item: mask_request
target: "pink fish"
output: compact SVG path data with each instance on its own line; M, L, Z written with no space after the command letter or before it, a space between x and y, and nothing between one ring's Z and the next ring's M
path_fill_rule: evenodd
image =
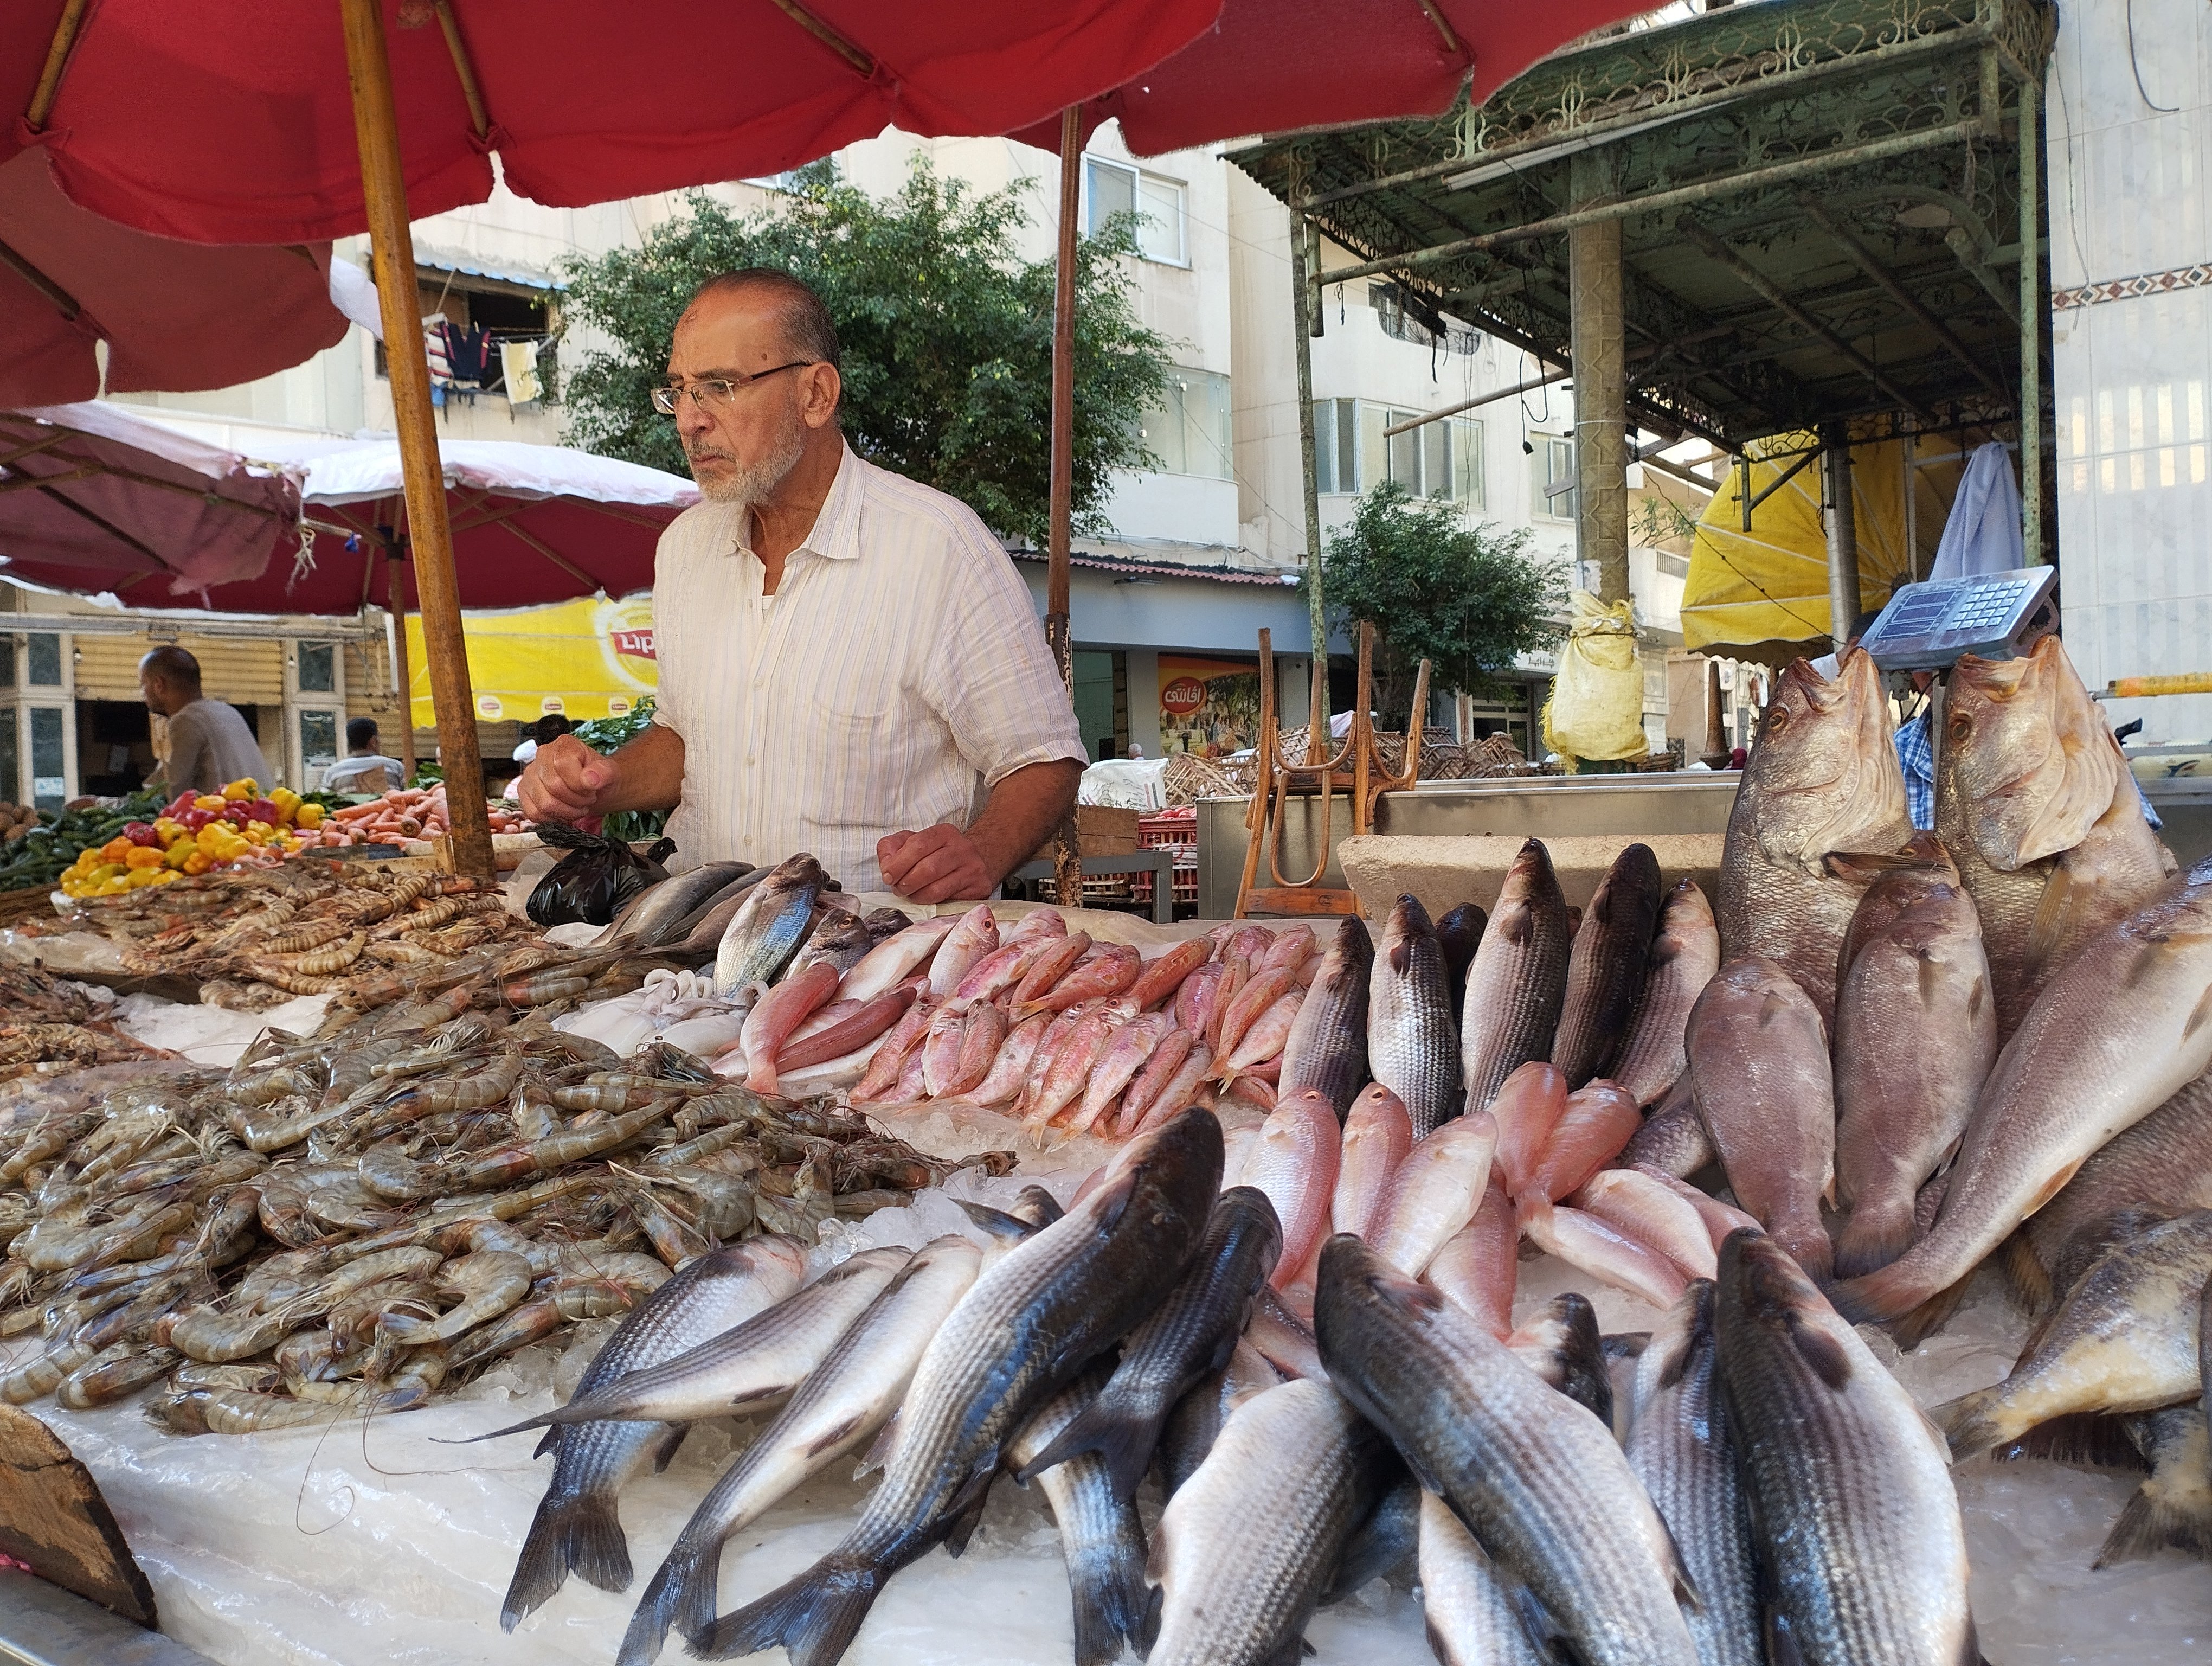
M1065 937L1068 930L1064 916L1054 908L1037 907L1026 913L1001 936L1001 945L1022 943L1037 939L1049 939Z
M1717 1253L1704 1219L1694 1207L1663 1184L1632 1169L1603 1170L1593 1177L1571 1197L1573 1204L1659 1252L1691 1278L1717 1278Z
M1370 1083L1353 1101L1343 1126L1340 1168L1331 1209L1332 1230L1367 1237L1375 1224L1389 1184L1413 1144L1410 1116L1400 1097L1381 1083Z
M1217 1008L1219 991L1227 970L1218 962L1203 964L1188 975L1176 993L1173 1008L1178 1026L1202 1038L1207 1031Z
M931 1097L950 1090L945 1085L957 1074L969 1010L948 999L939 1005L932 1018L922 1045L925 1084Z
M860 1104L878 1100L895 1089L909 1057L917 1055L937 1004L924 988L902 1018L892 1026L872 1058L866 1074L849 1096L852 1103Z
M1225 1082L1243 1075L1273 1076L1279 1072L1279 1058L1304 999L1303 993L1291 988L1258 1014L1217 1070L1217 1076ZM1272 1062L1277 1067L1274 1072L1262 1068Z
M1040 1015L1010 1029L982 1080L960 1096L968 1104L983 1106L1003 1104L1017 1097L1022 1090L1026 1073L1050 1020Z
M1224 976L1214 997L1214 1006L1209 1017L1206 1034L1209 1044L1220 1055L1228 1050L1221 1043L1221 1031L1229 1008L1252 976L1250 964L1242 956L1232 956L1219 964L1224 967Z
M1185 1062L1198 1039L1191 1032L1173 1025L1171 1015L1162 1014L1170 1018L1170 1027L1163 1034L1126 1090L1114 1133L1116 1138L1128 1138L1140 1126L1148 1110Z
M1328 1230L1331 1204L1339 1173L1340 1135L1333 1102L1319 1090L1305 1089L1285 1097L1263 1122L1257 1145L1247 1153L1238 1183L1263 1191L1273 1205L1282 1229L1282 1248L1271 1280L1279 1289L1286 1286L1300 1273Z
M951 995L975 963L1000 945L997 925L988 903L979 903L961 916L930 963L930 989L940 1000Z
M1708 1232L1716 1253L1729 1232L1747 1227L1759 1229L1758 1221L1749 1213L1707 1194L1692 1184L1650 1165L1636 1164L1633 1170L1662 1184L1696 1210Z
M1096 1011L1085 1014L1068 1032L1024 1116L1024 1126L1040 1144L1044 1128L1061 1111L1077 1101L1088 1082L1093 1066L1110 1039L1111 1027L1108 1014Z
M1098 1057L1070 1128L1075 1133L1091 1132L1135 1077L1171 1025L1171 1018L1165 1013L1136 1016L1120 1025Z
M1566 1096L1561 1114L1525 1181L1516 1188L1509 1183L1518 1209L1524 1212L1568 1196L1620 1152L1641 1125L1643 1117L1632 1095L1612 1082L1599 1079Z
M1564 1075L1546 1061L1525 1062L1508 1076L1489 1109L1499 1128L1496 1163L1510 1194L1517 1196L1527 1189L1528 1179L1565 1108L1566 1089Z
M1258 964L1274 939L1274 933L1264 927L1248 923L1237 929L1224 943L1218 957L1224 963L1231 958L1242 958L1249 967Z
M1133 1000L1139 1012L1148 1010L1175 994L1187 978L1209 959L1212 945L1202 936L1180 943L1144 965L1125 998Z
M746 1087L755 1093L773 1096L777 1092L778 1049L798 1026L835 996L840 979L838 969L827 960L815 962L787 977L757 1001L745 1019L740 1041L747 1061Z
M1440 1247L1421 1277L1503 1340L1512 1331L1511 1313L1517 1279L1519 1233L1511 1202L1494 1176L1472 1221Z
M939 916L921 921L898 931L870 951L847 973L839 994L848 1000L867 1000L889 990L928 964L958 921L953 916Z
M1085 1004L1050 1017L1024 1074L1021 1101L1024 1110L1035 1102L1047 1073L1075 1026L1095 1008Z
M1328 1380L1311 1328L1285 1304L1272 1285L1261 1287L1244 1334L1244 1340L1273 1367L1290 1377L1324 1382Z
M1258 969L1230 1001L1224 1012L1216 1047L1224 1068L1248 1031L1254 1027L1260 1018L1291 989L1295 981L1296 964Z
M885 1108L916 1104L928 1097L925 1074L923 1049L918 1045L908 1051L894 1087L873 1103Z
M1294 986L1302 989L1310 988L1320 972L1326 959L1326 953L1316 952L1309 956L1299 966L1294 976Z
M1315 934L1310 927L1298 923L1276 934L1259 959L1254 963L1256 970L1287 967L1294 970L1319 949Z
M1056 939L1034 936L1024 941L1006 943L978 958L957 986L951 999L963 1006L982 1001L990 1001L1016 985L1027 970Z
M1133 1132L1140 1134L1163 1124L1195 1102L1202 1084L1212 1065L1212 1052L1202 1039L1194 1037L1183 1063L1164 1082L1143 1113L1143 1119Z
M1487 1112L1477 1112L1454 1118L1413 1146L1390 1183L1369 1240L1378 1253L1411 1277L1418 1277L1443 1244L1474 1219L1486 1188L1499 1135L1497 1123Z
M775 1067L780 1073L837 1059L859 1049L891 1028L913 1004L915 991L902 984L870 1000L836 1000L823 1006L792 1033L776 1055Z
M1015 1006L1016 1017L1027 1017L1031 1012L1060 1010L1085 1000L1112 997L1128 988L1138 976L1140 963L1137 950L1122 945L1106 945L1043 994Z
M1249 1075L1240 1077L1218 1096L1213 1109L1225 1122L1235 1117L1251 1116L1262 1119L1274 1109L1277 1098L1273 1084Z
M1059 983L1078 964L1092 946L1092 940L1087 933L1075 932L1051 940L1028 969L1014 988L1009 1002L1011 1009L1018 1011Z
M1583 1210L1544 1203L1535 1214L1522 1220L1523 1231L1539 1247L1592 1276L1663 1309L1671 1307L1688 1283L1680 1268L1657 1250Z
M1008 1020L1003 1008L987 1003L967 1009L953 1067L940 1085L933 1085L933 1097L958 1097L983 1082L1008 1034Z

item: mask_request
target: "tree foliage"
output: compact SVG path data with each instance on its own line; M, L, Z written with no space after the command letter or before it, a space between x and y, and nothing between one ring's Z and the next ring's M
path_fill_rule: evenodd
M1323 605L1333 625L1349 630L1364 620L1377 628L1376 708L1380 718L1394 724L1411 699L1419 660L1431 660L1433 686L1483 691L1525 654L1556 648L1564 636L1565 563L1536 562L1528 555L1530 532L1471 523L1462 510L1447 502L1413 499L1402 484L1389 481L1362 496L1351 522L1328 538L1322 562Z
M568 384L571 444L680 473L687 471L673 423L650 410L649 390L663 379L672 333L686 301L702 281L720 271L758 264L787 270L823 296L842 338L843 429L856 451L873 462L963 498L995 532L1042 546L1047 530L1054 262L1021 259L1016 237L1029 222L1021 185L980 194L917 158L901 191L881 201L839 179L828 162L801 171L794 189L763 210L740 214L700 192L690 195L684 213L648 232L642 246L567 262L569 311L612 344L590 352ZM1163 400L1170 364L1164 339L1139 323L1126 257L1135 246L1127 226L1115 225L1077 244L1073 515L1079 531L1101 532L1111 471L1157 465L1138 433L1139 415Z

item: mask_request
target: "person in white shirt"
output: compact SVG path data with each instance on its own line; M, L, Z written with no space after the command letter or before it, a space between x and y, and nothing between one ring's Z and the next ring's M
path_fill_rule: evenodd
M704 501L672 523L657 550L653 612L659 688L653 727L610 757L567 736L543 743L519 783L524 812L541 822L673 806L674 866L726 859L771 863L808 849L851 891L885 889L923 903L986 897L1049 836L1073 803L1087 751L1026 589L997 540L958 500L866 462L846 445L838 418L841 384L836 328L818 298L787 273L753 268L704 284L679 319L657 409L673 416Z
M357 716L347 723L348 757L335 763L324 777L323 790L337 793L380 793L402 786L405 771L400 760L380 754L379 728L373 719Z

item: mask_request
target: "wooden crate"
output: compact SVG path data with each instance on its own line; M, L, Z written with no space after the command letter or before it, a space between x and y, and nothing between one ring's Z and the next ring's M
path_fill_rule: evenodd
M1080 805L1076 811L1079 854L1083 856L1108 856L1133 854L1139 848L1139 811ZM1030 856L1032 860L1052 859L1052 845L1049 838Z

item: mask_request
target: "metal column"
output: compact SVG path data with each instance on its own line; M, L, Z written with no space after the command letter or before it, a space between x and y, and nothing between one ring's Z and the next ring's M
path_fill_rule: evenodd
M1832 639L1835 651L1840 654L1849 641L1859 611L1860 596L1851 460L1848 435L1835 432L1827 436L1824 463L1828 513L1826 523Z
M1317 764L1328 755L1328 627L1325 616L1310 349L1317 300L1308 280L1310 228L1304 216L1292 208L1288 221L1292 293L1297 415L1311 650L1310 666L1308 763Z
M1595 567L1595 594L1610 604L1629 596L1625 349L1623 309L1622 222L1610 219L1576 228L1569 233L1571 350L1576 415L1578 553L1580 560ZM1574 191L1579 206L1601 195L1608 187L1601 158L1585 155L1574 159Z
M2024 555L2028 564L2041 564L2045 558L2042 524L2041 379L2040 350L2042 329L2047 309L2043 284L2040 240L2039 182L2042 159L2039 138L2039 91L2033 85L2022 84L2018 106L2020 235L2021 453Z

